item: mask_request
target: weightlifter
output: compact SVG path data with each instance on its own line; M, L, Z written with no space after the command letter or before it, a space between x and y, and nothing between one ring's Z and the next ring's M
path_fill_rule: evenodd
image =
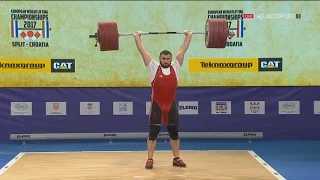
M141 39L141 30L133 34L137 48L141 55L145 65L149 72L149 76L152 88L151 103L151 108L149 116L149 136L147 142L148 158L145 167L147 169L153 169L153 156L156 145L158 135L161 129L162 123L165 123L170 137L170 142L173 153L173 166L182 167L186 167L186 165L179 156L180 142L178 130L179 124L179 116L175 101L176 88L178 87L179 71L183 63L185 53L189 47L193 32L185 30L184 33L186 37L178 52L174 61L172 61L172 53L166 49L160 52L159 58L160 64L154 60L146 50Z

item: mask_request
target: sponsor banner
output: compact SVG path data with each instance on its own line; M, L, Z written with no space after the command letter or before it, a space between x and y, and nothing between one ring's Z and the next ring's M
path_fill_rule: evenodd
M188 60L189 64L188 63L189 72L258 72L258 59L256 58L193 58Z
M130 51L120 51L103 56L97 54L100 50L95 38L88 37L97 33L97 25L91 22L97 22L97 16L84 16L83 12L98 12L105 11L105 7L108 6L108 17L115 17L119 20L118 25L122 29L138 29L145 26L148 21L150 29L159 29L163 31L170 31L174 29L181 29L181 24L175 21L185 19L185 12L198 12L188 14L193 21L184 21L184 26L196 31L204 31L205 19L212 18L222 18L226 19L229 32L225 48L206 48L204 37L194 35L190 46L185 56L186 62L179 73L179 85L186 87L229 86L301 86L320 85L315 67L320 67L319 51L310 51L310 45L317 49L318 39L313 37L319 32L319 26L312 26L307 18L312 18L302 13L317 15L318 9L317 1L306 3L301 2L283 1L273 4L268 1L261 1L258 5L241 7L232 1L221 3L213 1L197 1L196 7L192 1L177 2L178 4L174 11L166 11L167 1L152 2L126 1L126 8L121 1L114 1L110 4L106 1L100 1L89 5L84 1L78 1L76 9L73 1L62 1L58 3L49 0L43 7L36 1L19 1L18 6L16 1L7 1L0 6L0 17L2 17L0 27L2 34L0 44L0 48L2 52L1 58L21 58L76 59L75 64L69 61L55 64L46 71L51 73L40 73L36 76L21 70L22 74L0 74L1 87L151 87L148 79L149 73L141 62L141 55L135 51L137 45L133 42L122 43L121 49L125 49ZM170 36L170 43L161 36L149 36L143 41L153 59L158 59L159 48L166 47L173 50L179 48L184 41L178 36ZM309 12L270 12L271 5L275 9L282 9L286 7L291 10L306 9ZM284 28L284 24L286 29L293 29L299 35L303 35L304 39L292 38ZM299 44L299 51L304 52L303 56L292 55L294 44ZM154 13L153 9L166 12L167 16L176 18L167 18ZM66 19L60 12L68 12L68 18L73 20L69 23L64 23ZM254 64L250 61L229 62L229 60L250 59L256 59ZM218 58L223 59L215 65L211 62L210 58ZM195 58L204 58L203 63L191 60ZM144 19L135 18L137 10ZM305 33L304 27L308 27L308 33ZM281 54L281 63L277 62ZM270 61L262 58L275 59ZM219 73L229 73L223 76ZM112 62L112 66L105 63ZM63 31L60 29L63 22ZM190 72L187 71L189 64Z
M40 73L38 72L45 73L56 73L71 72L75 72L75 60L73 59L50 59L32 58L28 59L24 58L0 58L0 72L4 72L23 73L27 72Z
M88 132L92 133L113 132L148 132L146 109L145 105L147 101L151 101L150 96L151 88L93 88L88 88L47 88L26 88L6 88L2 88L0 95L0 111L3 115L0 119L0 128L0 140L9 140L9 134L24 133L32 134L35 133L71 133L76 132L83 133ZM316 118L319 114L314 115L314 110L319 108L318 104L320 101L320 87L314 87L295 88L291 87L209 87L189 88L183 87L178 89L176 101L177 110L180 110L181 102L189 102L184 106L193 106L190 102L198 101L198 114L194 115L181 115L183 123L181 125L181 132L242 132L248 130L252 130L261 131L268 134L268 139L288 139L298 137L302 139L320 138L320 134L316 135L315 126L320 125L320 121ZM36 111L32 111L32 116L10 116L10 106L13 101L17 102L32 101L32 109L36 107ZM46 102L67 101L67 116L46 116ZM80 116L80 101L95 102L95 100L100 101L100 116ZM113 115L113 103L118 101L133 102L134 108L134 113L130 116L117 116ZM284 101L281 105L289 110L284 109L288 114L279 115L279 101ZM226 113L225 105L229 106L225 101L230 101L231 105L231 114L221 115L216 115ZM255 115L252 113L261 113L261 103L259 101L265 101L265 114ZM299 114L291 114L297 104L299 104ZM212 108L216 103L218 114L212 114ZM127 124L133 119L137 122L131 125L123 126L123 122ZM279 132L279 127L286 127L286 132ZM294 126L287 126L289 121L294 125L304 125L300 127ZM245 112L245 101L247 101L247 115ZM35 126L34 122L46 122ZM305 119L309 119L310 123L303 123ZM22 104L18 106L23 111L24 107ZM88 126L88 120L94 120L89 123L93 126ZM71 119L76 119L76 126L74 121L68 121ZM296 104L290 101L301 101ZM39 131L39 128L50 131ZM246 129L249 125L252 129ZM54 106L50 104L50 109ZM20 114L27 113L22 111ZM58 117L59 121L55 121Z
M4 59L0 59L0 72L7 72L20 73L29 72L36 73L41 72L50 73L51 71L51 60L49 59L32 59L14 58L8 58Z
M279 114L300 114L300 101L280 101L278 102Z
M66 110L67 112L66 102L46 102L46 115L67 115Z
M231 114L231 101L211 101L211 114Z
M245 114L265 114L265 101L245 101L244 105L245 107Z
M11 102L11 115L14 116L31 116L32 114L32 102Z
M181 115L197 115L198 113L198 101L179 101L179 108L178 108L180 116Z
M320 114L320 101L314 101L314 114Z
M107 133L63 133L41 134L10 134L10 140L62 140L66 139L70 140L79 139L144 139L148 137L149 132L134 132L126 133L111 132ZM180 138L193 139L201 139L199 138L207 139L220 138L243 139L259 139L263 138L263 132L180 132L179 134ZM159 132L159 139L169 139L170 137L167 132Z
M113 115L133 115L133 102L113 102Z
M282 70L282 65L283 67L282 58L260 58L258 59L259 63L259 67L258 70L264 72L283 71Z
M51 72L56 73L65 73L69 72L71 73L75 72L75 60L73 59L51 59Z
M100 102L80 102L80 115L100 115Z

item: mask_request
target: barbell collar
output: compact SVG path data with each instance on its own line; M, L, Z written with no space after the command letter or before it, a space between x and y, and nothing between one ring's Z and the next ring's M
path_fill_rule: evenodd
M99 36L97 35L89 35L89 38L97 38Z

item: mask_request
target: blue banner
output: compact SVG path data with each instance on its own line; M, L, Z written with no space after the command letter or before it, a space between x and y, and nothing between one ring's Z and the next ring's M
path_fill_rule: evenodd
M97 139L114 137L125 138L135 133L137 138L146 138L148 130L148 113L151 96L151 88L2 88L0 95L0 141L27 139L71 139L80 138ZM180 131L185 132L184 137L225 138L241 138L261 136L265 139L320 139L319 129L320 125L320 87L182 87L177 90L176 102L180 113ZM166 133L166 127L161 130ZM86 135L80 133L92 133ZM126 135L120 133L131 133Z

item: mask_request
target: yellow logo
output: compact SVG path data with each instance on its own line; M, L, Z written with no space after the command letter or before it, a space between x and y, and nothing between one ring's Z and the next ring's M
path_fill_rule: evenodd
M69 69L65 66L61 66L63 67L60 67L60 69Z
M0 72L51 72L51 63L50 59L17 59L11 58L13 59L0 59Z
M189 59L189 72L258 72L258 58L192 58L194 59Z

